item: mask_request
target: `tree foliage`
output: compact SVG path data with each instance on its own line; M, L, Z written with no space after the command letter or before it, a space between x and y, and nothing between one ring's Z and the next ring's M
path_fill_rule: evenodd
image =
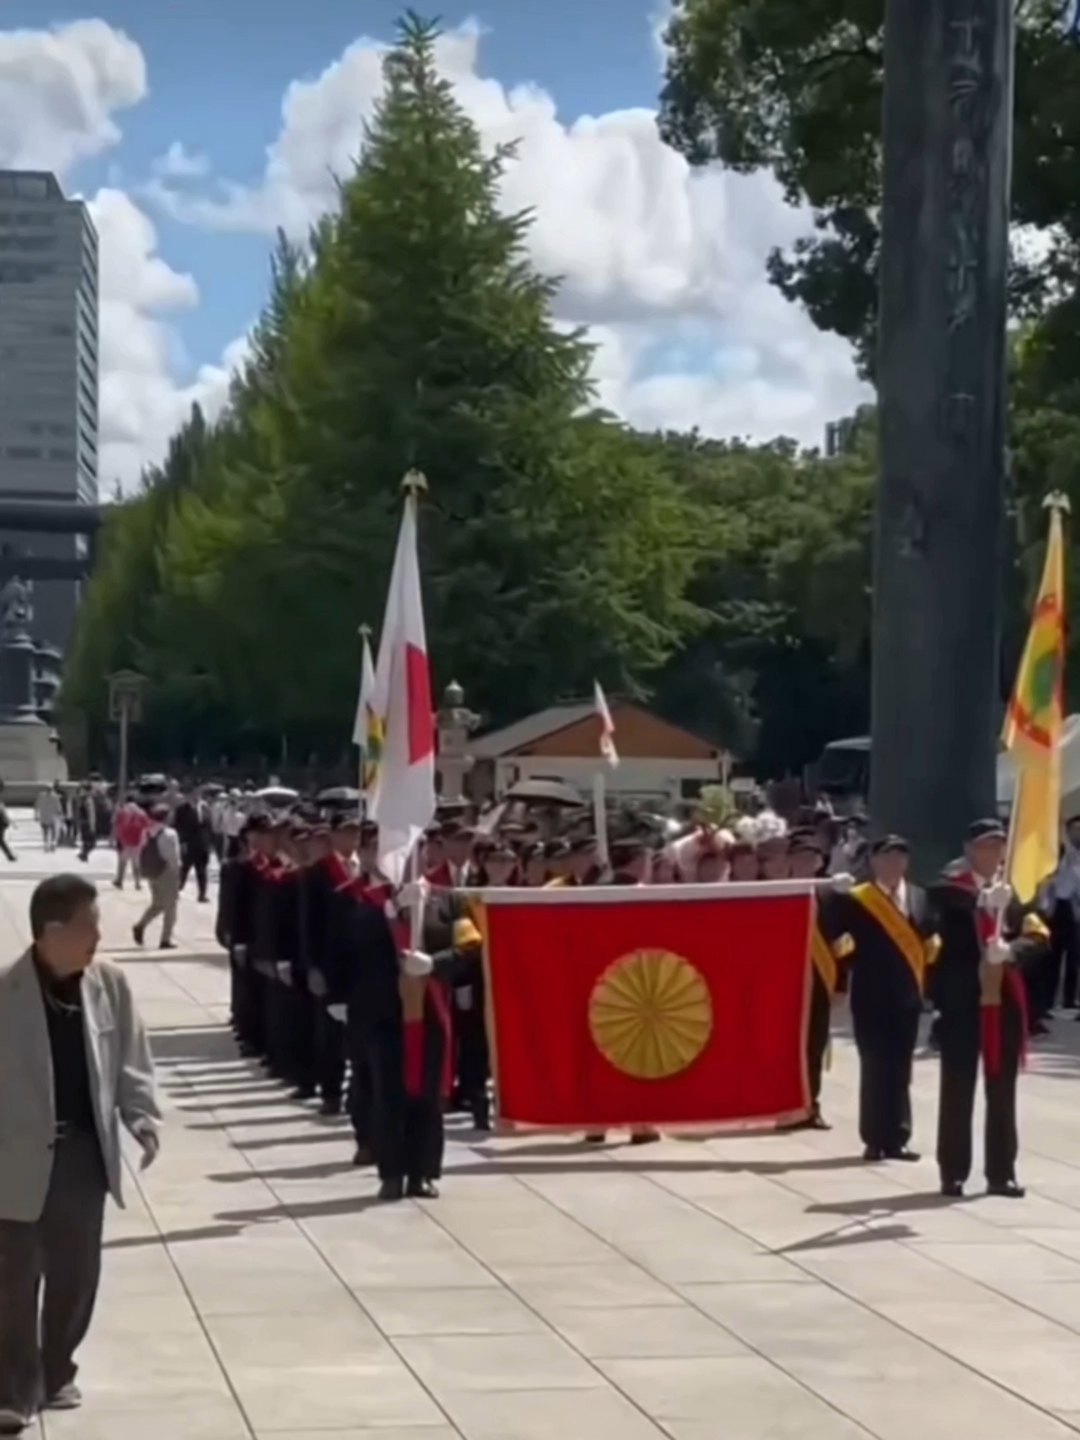
M872 370L879 248L884 0L679 0L668 31L669 55L660 122L665 137L697 165L717 158L740 172L767 170L780 182L789 201L812 206L817 234L797 243L790 255L775 251L769 263L771 277L786 296L804 305L817 325L852 340L867 371ZM1080 48L1065 35L1063 0L1016 0L1017 42L1012 218L1017 231L1011 274L1011 300L1015 315L1055 315L1063 303L1074 314L1080 293L1080 189L1076 184L1075 157L1080 138ZM1063 316L1057 339L1064 343L1068 328ZM1030 233L1039 232L1040 244L1030 244Z
M386 62L386 88L354 172L341 182L338 208L299 252L280 239L271 266L269 297L224 415L210 427L196 410L136 495L111 509L66 670L64 711L87 717L99 748L105 731L106 675L129 665L148 675L154 758L215 762L220 755L334 759L347 753L359 663L358 625L380 620L406 469L422 470L421 549L429 638L438 687L457 678L472 705L494 724L590 688L595 675L611 690L650 697L667 713L777 770L799 765L838 730L864 723L870 453L831 463L782 443L758 448L707 443L696 436L639 435L594 408L588 343L551 319L557 281L537 274L526 255L529 214L506 214L497 201L512 149L489 154L434 64L435 29L410 16Z

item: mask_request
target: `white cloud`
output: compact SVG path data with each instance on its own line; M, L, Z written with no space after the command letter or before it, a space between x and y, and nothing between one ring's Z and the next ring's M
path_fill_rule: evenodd
M193 277L174 271L157 252L157 234L150 220L123 191L102 188L89 203L100 240L100 479L103 498L109 496L117 480L125 490L134 486L145 463L161 458L170 437L198 401L212 417L220 411L227 397L229 374L243 356L239 342L230 347L218 366L203 365L188 384L179 384L175 377L175 336L162 316L197 305L200 296Z
M146 67L140 47L122 32L99 20L84 20L43 30L0 31L0 167L52 169L62 174L80 160L99 154L120 139L112 113L138 103L147 93Z
M100 243L100 475L102 496L109 497L117 480L127 489L135 484L144 465L162 457L169 438L197 400L213 415L226 399L230 373L242 357L242 341L229 346L218 365L203 365L187 383L177 379L183 357L167 316L198 304L199 294L193 277L176 272L157 251L157 233L149 217L114 183L89 201ZM121 140L114 114L141 101L147 94L146 66L139 44L101 20L86 20L42 30L0 31L0 166L52 169L63 181L81 160L101 154ZM197 177L206 171L200 160L175 143L165 158L165 174Z
M154 174L162 178L183 179L203 178L210 173L210 162L207 156L187 151L182 142L174 141L166 152L152 163Z
M708 433L770 438L781 430L807 443L820 443L824 424L866 398L844 341L819 333L801 311L785 302L767 282L764 262L773 245L786 246L809 229L808 217L789 207L768 176L739 177L716 168L696 173L660 139L651 110L625 110L563 122L551 96L536 86L505 87L479 73L479 27L470 24L441 37L439 65L489 146L514 140L519 148L504 180L504 203L536 212L529 245L540 269L563 277L556 309L561 319L588 325L609 362L616 346L621 359L607 372L598 356L597 376L605 403L634 423L699 428ZM335 176L347 174L362 145L363 128L381 91L381 45L361 38L314 80L294 82L284 95L280 133L269 147L263 177L254 185L225 181L201 189L154 181L152 195L174 217L211 228L285 231L297 239L336 202ZM673 364L671 355L687 325L696 330L693 363ZM652 26L655 44L665 15L661 5Z

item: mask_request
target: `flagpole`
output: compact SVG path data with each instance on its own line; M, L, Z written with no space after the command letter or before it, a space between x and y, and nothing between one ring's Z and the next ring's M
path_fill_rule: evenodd
M1018 759L1014 759L1014 788L1007 832L1006 851L1002 875L1007 878L1012 875L1019 818L1022 812L1022 796L1026 778L1024 766ZM1042 502L1042 509L1050 513L1051 531L1055 514L1060 516L1063 530L1066 517L1071 514L1071 504L1067 495L1060 491L1053 491L1046 495ZM1004 909L998 911L995 927L995 938L1000 941L1003 937ZM1049 533L1046 544L1050 543ZM1060 826L1060 815L1057 820Z
M364 743L359 746L358 773L359 811L362 819L366 819L368 808L368 799L366 781L369 748L367 741L367 729L365 716L364 737ZM372 628L368 623L362 623L359 628L363 658L366 648L370 643Z
M603 767L596 767L593 776L593 799L594 821L598 865L602 873L606 878L610 869L609 846L607 825L606 778Z

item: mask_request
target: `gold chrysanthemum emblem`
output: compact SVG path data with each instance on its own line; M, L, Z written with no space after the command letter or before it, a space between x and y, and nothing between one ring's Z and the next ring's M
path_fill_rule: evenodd
M684 958L667 951L639 949L614 961L599 978L590 997L588 1015L590 1033L598 1049L616 1069L637 1079L666 1079L688 1068L704 1049L712 1031L713 1015L710 991L700 972Z

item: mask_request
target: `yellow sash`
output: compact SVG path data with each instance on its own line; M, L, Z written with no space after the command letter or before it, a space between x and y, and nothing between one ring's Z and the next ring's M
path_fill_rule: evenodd
M923 990L926 966L937 956L932 942L925 942L907 918L876 884L866 883L854 887L851 895L878 924L889 940L901 954L913 973L921 994Z
M836 989L838 974L837 962L832 948L824 935L815 917L811 929L811 956L812 962L829 995L833 995Z

